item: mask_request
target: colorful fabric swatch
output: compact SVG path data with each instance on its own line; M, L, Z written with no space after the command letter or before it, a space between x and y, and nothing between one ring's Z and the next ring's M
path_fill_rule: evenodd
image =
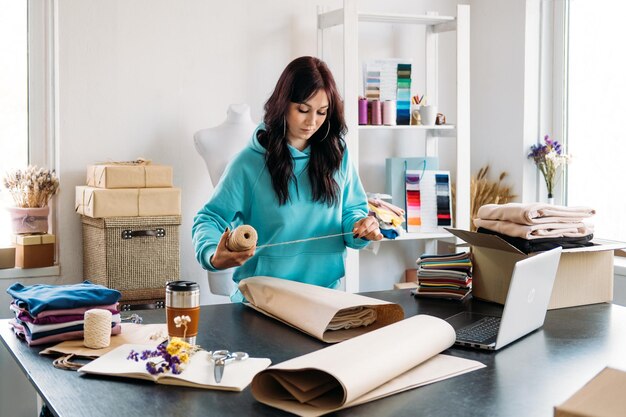
M410 117L411 95L410 91L411 85L411 64L399 63L397 66L397 106L396 110L397 114L397 125L410 125Z
M436 174L435 177L436 185L437 207L437 226L451 226L450 197L450 192L449 175L445 174Z
M449 171L411 170L405 172L405 183L407 222L407 232L411 233L426 232L434 232L441 231L444 226L452 226L450 176Z
M407 228L408 233L418 231L421 224L421 205L420 182L420 173L412 173L409 171L406 172L406 206Z

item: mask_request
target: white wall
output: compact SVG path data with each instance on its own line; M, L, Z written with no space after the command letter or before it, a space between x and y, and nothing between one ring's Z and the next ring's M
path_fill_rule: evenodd
M222 123L228 103L246 102L250 104L253 120L262 119L262 107L284 66L294 57L316 54L316 2L333 9L341 5L341 1L297 2L286 0L211 2L200 0L137 0L133 1L59 0L58 5L58 170L63 188L58 197L61 282L70 283L82 280L82 248L79 216L74 213L74 187L84 183L85 166L95 162L110 160L129 160L140 156L174 166L174 184L182 188L183 223L181 227L181 278L201 282L204 303L225 301L225 298L209 296L205 274L196 261L191 243L191 228L193 216L210 195L211 189L205 167L193 148L192 135L197 130ZM456 0L423 2L389 1L384 4L372 0L358 3L363 10L401 12L417 14L432 10L454 15ZM443 37L442 61L447 74L442 76L440 106L454 109L454 85L445 83L446 78L454 79L454 38ZM401 27L387 32L394 49L391 53L384 49L379 54L404 54L406 47L424 40ZM363 176L366 187L381 191L384 162ZM391 146L390 156L402 155L407 139L399 138L400 145ZM380 35L372 26L364 36ZM378 161L383 161L374 146L372 151ZM329 57L329 63L333 69L340 65ZM412 152L418 156L423 148L418 146ZM384 38L380 45L390 45Z

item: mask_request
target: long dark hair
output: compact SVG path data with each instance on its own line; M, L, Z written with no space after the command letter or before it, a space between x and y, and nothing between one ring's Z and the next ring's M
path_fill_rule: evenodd
M264 120L266 131L259 134L259 141L266 149L266 164L270 173L274 190L281 206L290 199L288 187L289 183L294 177L294 166L285 133L287 129L286 118L290 103L302 103L314 96L320 89L325 91L329 101L327 116L323 124L308 141L311 151L307 169L313 192L313 201L322 202L330 206L339 203L339 187L333 176L340 167L346 146L343 137L347 130L344 118L343 103L337 89L334 77L325 63L316 57L305 56L296 59L287 65L280 77L272 94L265 104L265 113Z

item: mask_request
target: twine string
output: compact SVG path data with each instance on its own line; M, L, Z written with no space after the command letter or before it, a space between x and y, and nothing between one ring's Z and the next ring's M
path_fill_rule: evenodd
M253 248L257 249L282 245L296 244L299 243L316 240L332 238L352 234L352 232L348 232L319 236L283 242L269 243L261 245L257 245L257 232L252 226L246 225L235 228L230 234L226 243L227 248L232 251L239 252L249 250Z

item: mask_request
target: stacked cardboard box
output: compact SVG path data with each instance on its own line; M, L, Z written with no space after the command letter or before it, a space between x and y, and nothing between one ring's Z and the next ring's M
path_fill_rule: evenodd
M76 210L81 216L83 239L83 277L95 283L119 290L122 294L121 303L125 310L138 305L163 306L166 282L180 279L179 227L181 223L181 190L173 186L173 174L171 166L152 164L142 160L133 162L96 164L88 167L86 185L76 187Z

